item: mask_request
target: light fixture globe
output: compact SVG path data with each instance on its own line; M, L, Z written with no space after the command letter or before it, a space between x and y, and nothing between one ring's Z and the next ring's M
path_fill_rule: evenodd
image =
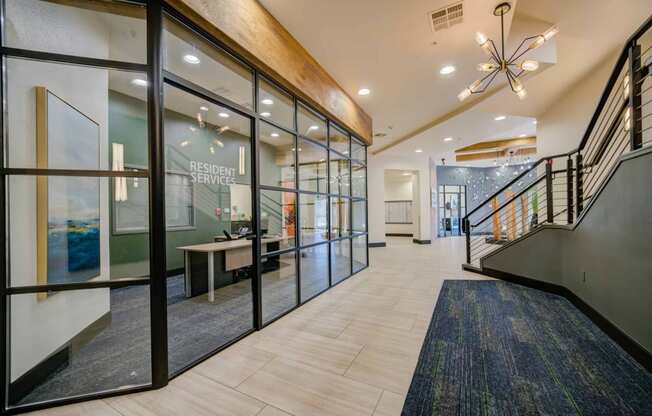
M511 89L520 99L526 99L527 93L519 79L524 73L538 70L539 62L530 59L518 62L520 58L528 52L541 46L557 34L559 30L555 25L541 34L525 38L510 56L506 58L505 49L504 16L511 11L511 4L506 1L497 5L493 12L494 16L500 17L501 23L501 47L500 51L492 40L482 33L477 32L475 38L478 44L489 57L489 61L478 64L477 69L481 72L487 73L484 77L475 81L458 94L458 100L463 101L473 94L483 93L488 88L499 73L504 72Z

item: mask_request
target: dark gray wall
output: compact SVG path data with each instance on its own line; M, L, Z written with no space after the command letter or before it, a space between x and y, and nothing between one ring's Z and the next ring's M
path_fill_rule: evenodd
M518 275L565 286L646 349L652 352L652 211L652 149L648 148L631 155L622 162L610 180L574 230L565 230L546 228L489 256L483 266Z
M564 251L560 249L570 231L560 229L548 228L542 228L518 242L494 253L483 262L483 266L496 270L505 271L520 276L558 285L563 285L562 277L564 272L562 261L551 261L562 257ZM542 250L546 252L543 255L539 254ZM547 261L540 261L544 257Z

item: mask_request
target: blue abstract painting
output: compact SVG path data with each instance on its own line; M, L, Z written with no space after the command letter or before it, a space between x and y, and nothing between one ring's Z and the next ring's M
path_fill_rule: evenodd
M100 275L100 178L94 177L49 176L47 204L48 209L47 252L47 280L49 284L83 282ZM48 126L48 168L63 169L99 169L99 125L75 108L48 91L47 104Z
M100 227L98 190L99 192L99 179L93 178L54 177L49 179L48 255L48 283L69 283L86 281L100 274Z

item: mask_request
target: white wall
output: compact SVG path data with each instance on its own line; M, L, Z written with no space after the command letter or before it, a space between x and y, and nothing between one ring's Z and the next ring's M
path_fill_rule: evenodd
M400 174L390 173L389 175L387 171L385 173L384 187L385 193L385 201L409 200L412 201L413 197L413 184L416 184L413 178L414 175L404 176Z
M430 171L429 160L426 156L401 158L396 156L374 155L370 153L368 163L368 188L369 210L369 235L371 243L381 243L385 241L386 226L384 222L384 203L385 199L384 184L384 170L405 170L414 172L415 176L413 187L414 191L413 204L419 209L413 219L416 223L414 238L422 240L431 240L430 184Z
M418 205L414 202L413 190L418 188L417 176L412 174L404 177L401 173L385 171L384 180L385 201L412 201L412 216L413 222L410 224L385 224L385 234L410 234L414 235L417 231Z
M22 60L10 60L8 68L9 134L8 157L11 167L35 167L35 86L44 86L100 124L100 169L108 169L108 72L104 70L71 66L67 67ZM88 291L72 291L56 293L39 302L35 294L19 295L11 297L11 381L15 380L66 343L74 336L104 314L110 309L109 289L99 289ZM11 20L8 25L8 37L19 41L29 39L36 49L81 53L92 50L95 57L99 53L109 57L108 31L102 21L87 13L69 7L63 15L61 9L44 2L20 2L9 2ZM9 199L10 223L9 233L11 285L36 285L36 182L34 177L21 176L10 179ZM109 181L103 178L100 189L100 275L97 279L109 279Z
M605 86L612 71L618 55L614 54L590 71L566 94L538 117L537 132L537 146L540 157L548 156L567 152L578 147L596 107Z
M384 202L385 198L384 191L384 168L381 160L374 157L369 152L367 167L368 205L369 243L380 243L385 242L385 225Z

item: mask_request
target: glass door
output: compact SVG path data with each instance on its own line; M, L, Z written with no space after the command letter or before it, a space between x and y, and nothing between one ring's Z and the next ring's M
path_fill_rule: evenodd
M451 235L460 235L460 228L459 224L460 214L460 207L459 203L460 195L459 193L446 194L446 204L449 215L450 223L450 229Z
M165 67L163 130L165 153L166 237L168 350L168 373L173 376L255 329L253 287L256 278L253 192L252 187L254 172L252 161L254 118L252 114L254 75L251 70L204 39L197 36L176 20L166 17L164 21Z
M454 236L462 236L462 229L461 225L463 217L466 215L466 187L455 185L440 185L439 188L439 237Z
M168 272L167 289L169 374L175 374L238 338L254 328L252 287L255 276L253 248L252 170L251 166L252 136L252 120L227 107L167 84L164 89L165 104L164 127L166 172L167 268Z

